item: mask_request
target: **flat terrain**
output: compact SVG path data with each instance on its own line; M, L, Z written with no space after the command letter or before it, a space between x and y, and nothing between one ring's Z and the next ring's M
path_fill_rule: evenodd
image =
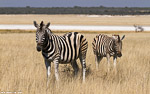
M111 70L108 74L107 69L107 63L105 57L99 66L99 70L97 72L95 69L95 62L91 42L92 44L93 38L97 35L95 34L82 33L87 38L89 46L87 56L87 68L86 81L83 85L82 81L82 77L80 77L81 74L75 79L73 75L73 71L72 67L68 64L69 65L60 65L59 70L61 79L59 83L55 83L54 68L52 68L52 71L50 84L47 90L48 94L150 94L150 60L149 56L150 50L150 33L122 33L119 35L127 35L123 42L123 56L117 60L117 73L115 76L113 69L113 63L111 63ZM0 92L8 92L6 91L15 92L20 91L24 94L46 94L46 71L44 61L42 57L41 53L36 51L35 35L34 33L4 33L0 35L0 88ZM29 24L32 19L28 19L25 23L21 24ZM78 64L80 68L80 74L81 72L81 68L79 60ZM38 15L35 18L36 21L38 19ZM13 24L11 22L15 23L11 20L9 24ZM149 22L144 24L146 25L150 24ZM18 20L14 20L18 24ZM40 16L38 21L41 20ZM51 16L50 14L46 17ZM66 24L68 23L66 20ZM54 21L55 19L51 20ZM55 33L61 35L61 34ZM28 15L31 16L33 15ZM94 18L89 18L92 19ZM2 19L5 20L7 19Z
M51 22L51 24L56 25L56 24L69 25L118 25L129 26L127 25L133 26L135 24L141 25L150 26L150 15L145 16L147 15L139 16L138 15L132 16L113 16L103 15L105 16L97 15L0 15L0 24L33 24L33 22L34 20L38 22L44 21L45 22Z

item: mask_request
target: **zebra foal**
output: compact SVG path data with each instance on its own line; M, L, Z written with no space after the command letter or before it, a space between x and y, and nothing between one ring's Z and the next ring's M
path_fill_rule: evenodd
M59 80L59 76L58 71L59 64L64 64L71 63L72 66L74 70L76 76L76 73L77 75L79 69L76 61L79 57L82 66L83 76L83 81L85 81L86 63L86 54L88 46L88 43L85 37L77 32L72 32L64 34L66 35L60 36L56 35L52 33L50 29L48 28L50 25L50 23L44 24L43 21L42 21L39 26L34 20L34 25L37 29L36 31L36 35L37 51L42 51L42 54L44 58L47 71L47 84L49 83L49 79L51 71L51 62L53 62L55 67L55 77L57 82Z
M104 57L108 58L107 59L108 67L108 72L110 69L110 64L109 60L110 62L110 57L113 56L114 66L116 70L116 61L117 57L121 57L122 55L121 51L122 49L122 41L125 37L125 34L120 40L120 36L118 35L114 35L111 37L110 37L106 35L100 34L95 37L93 43L92 41L93 50L95 57L96 68L98 71L98 67L99 63L103 58Z

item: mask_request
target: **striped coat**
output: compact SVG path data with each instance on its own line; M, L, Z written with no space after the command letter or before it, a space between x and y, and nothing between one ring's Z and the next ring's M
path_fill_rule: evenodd
M114 38L110 37L109 36L100 34L101 35L98 35L95 37L93 42L92 43L94 54L99 56L106 57L107 53L108 54L111 56L115 55L114 44Z
M51 62L54 62L55 68L55 75L57 82L59 79L58 70L59 64L64 64L71 63L72 66L75 72L75 76L78 72L78 68L79 69L76 61L79 57L82 66L83 72L83 81L85 81L86 63L86 54L88 46L88 43L85 37L77 32L71 32L66 34L62 36L60 36L53 34L49 28L50 23L49 23L45 25L42 20L40 27L34 20L34 25L37 29L36 33L37 51L42 51L42 54L44 58L47 71L48 82L46 83L49 83L49 79L51 71Z
M122 55L121 50L122 52L122 40L123 40L125 36L125 34L122 38L121 40L119 35L114 35L111 37L110 37L106 35L100 34L98 35L97 35L94 39L92 43L93 50L95 57L96 68L98 69L98 66L99 62L104 58L102 57L106 57L107 58L108 66L109 66L110 66L109 61L111 60L109 60L112 55L114 59L114 65L116 68L116 61L117 57L121 57ZM108 71L109 71L109 67L108 67Z
M44 57L45 58L51 61L52 61L56 58L59 58L59 62L62 63L68 63L73 61L77 59L78 57L79 59L79 55L83 54L83 58L85 58L86 53L88 45L87 46L87 42L83 35L82 35L77 32L72 32L68 33L62 36L54 35L53 33L49 34L51 33L47 34L50 35L47 37L49 37L47 45L45 45L45 47L42 51L42 53Z

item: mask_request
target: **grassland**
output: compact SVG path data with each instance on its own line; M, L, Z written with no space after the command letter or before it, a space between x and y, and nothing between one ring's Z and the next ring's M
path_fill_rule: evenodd
M127 33L123 32L119 35L127 35L123 43L123 56L117 60L117 73L115 76L113 69L113 63L111 63L111 70L108 74L107 69L107 64L106 59L103 59L99 66L99 70L95 72L95 64L93 52L91 43L96 34L92 33L87 33L79 31L84 34L88 41L89 45L87 56L87 66L86 83L83 84L81 74L75 79L73 75L73 68L69 65L60 65L59 69L60 75L60 80L59 84L56 84L54 74L54 69L52 63L52 73L51 77L50 84L47 91L48 94L150 94L150 80L149 82L150 75L150 60L149 56L150 50L150 32L144 33ZM12 30L0 30L0 74L0 92L15 92L20 91L24 94L46 94L46 71L45 66L42 55L36 51L35 33L19 33L23 30L15 30L14 33L6 33ZM135 24L144 25L150 25L150 16L115 16L111 17L105 16L94 17L90 17L87 15L0 15L1 21L0 19L0 24L32 24L33 20L39 22L42 20L45 22L51 21L51 24L84 25L131 25ZM102 32L109 35L115 33L119 33L117 32ZM80 68L80 74L81 72L81 66L78 60L78 64ZM55 33L59 35L62 35L62 33ZM34 32L32 31L23 31L26 32ZM59 30L54 32L60 32Z
M129 25L131 26L135 24L142 25L150 25L150 20L147 19L150 19L150 17L149 15L145 15L141 16L140 15L130 16L105 16L107 15L102 16L98 15L100 16L90 15L0 15L1 21L0 19L0 24L33 24L33 20L37 21L38 22L44 21L45 22L51 22L51 24L55 24L72 25Z
M107 73L107 64L106 59L103 59L99 66L99 70L95 72L95 64L94 57L91 44L96 34L88 34L83 33L88 40L89 46L87 56L87 66L86 83L82 84L82 77L79 76L75 79L73 76L73 70L70 65L60 65L59 70L61 79L59 83L60 84L56 84L54 74L54 69L52 66L52 73L51 78L50 85L47 91L50 94L150 94L150 60L149 56L150 50L150 33L122 33L119 35L127 35L123 43L123 56L117 60L117 74L115 75L113 71L113 63L111 63L111 72ZM36 51L35 34L33 33L4 33L0 35L0 92L4 92L8 91L12 92L16 91L20 91L24 94L46 94L46 72L45 65L43 61L42 55ZM79 60L78 64L80 67L80 74L81 72L81 68ZM61 35L61 34L55 33Z

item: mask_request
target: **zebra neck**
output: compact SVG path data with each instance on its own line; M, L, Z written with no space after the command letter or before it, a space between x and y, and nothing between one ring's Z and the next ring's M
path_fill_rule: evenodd
M109 46L109 51L110 55L114 55L116 51L115 50L115 42L112 38L112 41Z
M51 33L50 29L46 29L45 37L45 41L43 47L43 51L47 51L48 50L50 46L52 41L51 38L52 33Z
M113 48L113 55L116 55L117 52L115 48L115 43L114 41L112 46Z
M54 46L55 46L53 42L53 40L49 39L47 39L47 43L45 47L44 47L42 51L45 53L48 53L53 51L54 50Z
M48 43L49 36L47 34L43 35L45 36L45 39L43 43L43 47L41 48L45 49Z

